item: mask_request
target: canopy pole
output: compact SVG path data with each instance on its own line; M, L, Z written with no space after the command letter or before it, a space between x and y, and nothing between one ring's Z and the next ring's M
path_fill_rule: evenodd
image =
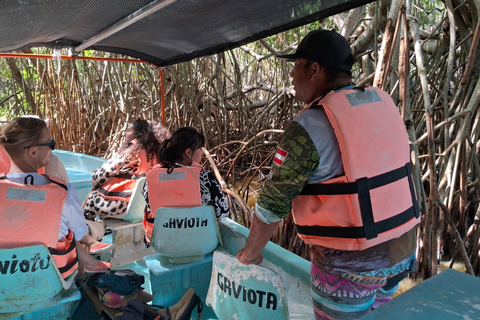
M164 82L163 71L161 70L159 70L160 87L161 99L161 121L163 126L165 127L166 125L165 105L165 93Z
M89 57L79 56L61 55L60 58L64 60L75 60L108 61L115 62L134 63L151 64L142 60L127 58L100 57ZM0 53L0 58L20 58L27 59L25 58L32 59L54 59L54 56L49 54L40 54L18 53Z
M80 52L85 49L93 45L127 27L134 23L163 8L178 0L156 0L134 12L118 22L97 34L82 43L73 49L76 52Z

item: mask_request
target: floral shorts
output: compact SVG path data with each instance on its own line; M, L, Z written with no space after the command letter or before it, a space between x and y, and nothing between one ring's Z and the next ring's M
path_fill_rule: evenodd
M391 267L367 272L355 273L325 273L313 264L311 266L312 295L315 314L317 320L350 319L356 319L364 315L370 311L391 300L398 288L398 283L408 275L415 262L415 255L402 261Z

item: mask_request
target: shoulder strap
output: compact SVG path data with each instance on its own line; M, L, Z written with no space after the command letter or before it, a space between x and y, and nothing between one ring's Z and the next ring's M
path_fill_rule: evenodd
M66 183L61 179L57 177L54 177L43 174L43 175L53 183L63 188L64 188L67 192L68 190Z

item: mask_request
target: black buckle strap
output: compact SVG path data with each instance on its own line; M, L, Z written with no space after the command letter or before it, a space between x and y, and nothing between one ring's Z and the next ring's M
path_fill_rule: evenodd
M123 179L129 179L134 180L139 179L146 176L146 174L140 174L136 175L134 174L130 174L124 173L126 174L119 174L112 177Z
M347 183L321 184L306 184L300 194L303 195L337 195L358 194L358 198L362 220L362 227L357 227L362 229L361 238L365 238L369 240L377 237L381 232L378 228L378 223L375 223L370 194L370 190L389 184L404 178L408 177L409 186L413 204L411 208L415 217L419 217L418 203L416 199L415 190L413 184L411 164L409 161L404 166L382 174L369 178L358 178L355 182ZM395 225L391 227L392 229L401 225ZM343 230L346 228L339 227ZM361 232L357 230L356 233Z
M412 168L411 164L409 162L406 167L407 171L408 183L409 181L411 196L413 205L415 213L415 217L418 218L420 215L420 213L418 201L416 195L413 181Z
M67 185L59 182L53 179L49 179L51 182L63 188L67 191L68 191Z
M65 250L60 251L55 249L56 248L51 248L49 247L48 249L51 255L64 255L68 254L76 248L76 243L74 239L73 239L69 248Z
M357 185L358 195L359 202L363 227L364 225L365 236L367 240L375 238L379 235L378 234L375 228L375 223L374 219L369 187L367 178L361 178L356 181Z
M300 195L337 195L354 194L358 193L358 189L357 182L351 182L347 183L318 184L306 184L300 193ZM406 165L388 172L369 178L361 178L363 179L367 179L368 188L371 190L394 182L408 176L409 172L411 173L411 164L407 163ZM410 167L410 170L407 168Z
M75 259L74 259L69 263L62 267L58 268L60 273L62 274L68 271L69 270L78 263L78 258L77 258Z
M106 196L110 196L125 197L125 198L130 197L132 196L132 192L124 192L108 191L102 188L98 188L97 191L102 194Z
M298 234L313 236L337 238L360 239L367 238L366 229L362 226L358 227L320 226L308 226L294 225ZM413 206L399 214L384 220L374 223L374 230L379 234L393 229L404 224L414 218L415 218L415 211Z
M64 255L68 254L73 251L76 247L76 241L73 239L69 248L65 250L61 251L49 247L48 249L51 255ZM58 267L60 273L62 274L67 271L69 270L78 263L78 254L76 254L76 257L69 263L62 267Z

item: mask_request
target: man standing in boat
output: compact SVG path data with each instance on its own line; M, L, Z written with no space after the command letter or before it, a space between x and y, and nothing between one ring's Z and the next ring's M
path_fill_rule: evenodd
M307 105L286 128L274 159L272 179L266 182L257 200L254 217L246 247L238 252L237 257L242 264L259 264L263 259L261 252L278 227L280 220L292 212L297 233L309 245L313 302L316 319L356 319L390 300L398 288L398 283L415 268L416 226L420 221L418 207L412 180L408 139L404 124L391 97L381 89L370 87L357 87L352 82L351 68L354 60L347 40L334 31L318 30L311 32L303 39L295 53L279 57L296 60L291 75L297 99Z

